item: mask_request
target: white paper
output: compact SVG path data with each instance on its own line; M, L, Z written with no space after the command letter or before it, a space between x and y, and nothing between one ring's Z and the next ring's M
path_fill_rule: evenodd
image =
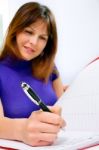
M99 60L96 61L88 66L87 66L82 70L74 81L70 86L68 89L59 100L57 104L58 105L62 107L62 114L65 119L67 123L67 130L80 130L87 131L98 131L99 133Z
M90 132L79 132L75 131L77 132L65 132L65 135L64 133L60 133L59 137L56 142L52 145L50 146L36 147L32 147L23 143L15 141L5 140L1 139L0 142L0 146L8 147L17 149L18 150L50 150L48 149L53 150L78 150L79 148L83 148L87 146L90 146L95 144L99 144L99 134Z

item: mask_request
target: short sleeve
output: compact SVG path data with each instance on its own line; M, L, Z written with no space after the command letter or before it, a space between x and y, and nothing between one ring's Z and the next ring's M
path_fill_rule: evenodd
M52 73L50 77L51 81L52 81L56 80L59 76L59 72L56 66L56 64L53 69Z

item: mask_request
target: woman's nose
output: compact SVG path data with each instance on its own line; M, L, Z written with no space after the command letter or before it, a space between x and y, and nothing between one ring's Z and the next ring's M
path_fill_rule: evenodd
M29 41L30 41L31 44L36 45L38 41L38 37L36 36L31 36Z

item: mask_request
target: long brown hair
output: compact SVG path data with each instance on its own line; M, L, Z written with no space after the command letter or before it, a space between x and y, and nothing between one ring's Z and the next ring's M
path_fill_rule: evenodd
M16 39L16 33L23 30L26 27L32 24L38 20L39 19L40 19L46 22L48 27L48 41L45 48L44 47L44 52L42 56L40 55L32 60L33 61L32 64L33 76L34 76L39 79L41 79L45 81L47 81L49 77L52 72L54 64L54 60L57 49L57 32L55 20L54 16L51 11L48 7L36 2L29 2L27 3L26 3L19 8L14 17L9 25L8 30L5 41L0 58L1 59L2 59L9 55L9 54L14 57L17 58L21 58L20 53L15 49Z

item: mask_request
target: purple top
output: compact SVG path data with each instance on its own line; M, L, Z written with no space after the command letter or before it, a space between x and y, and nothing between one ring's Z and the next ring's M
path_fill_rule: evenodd
M54 81L57 77L57 75L53 73L51 75L47 83L42 82L42 81L37 79L32 76L31 63L31 61L16 61L12 59L10 58L12 57L8 57L2 61L0 61L0 96L4 111L4 115L7 117L12 118L26 118L30 116L31 112L36 110L41 109L29 99L24 92L21 87L21 83L22 81L28 83L35 91L42 100L46 105L52 105L56 102L57 98L52 86L53 79Z

